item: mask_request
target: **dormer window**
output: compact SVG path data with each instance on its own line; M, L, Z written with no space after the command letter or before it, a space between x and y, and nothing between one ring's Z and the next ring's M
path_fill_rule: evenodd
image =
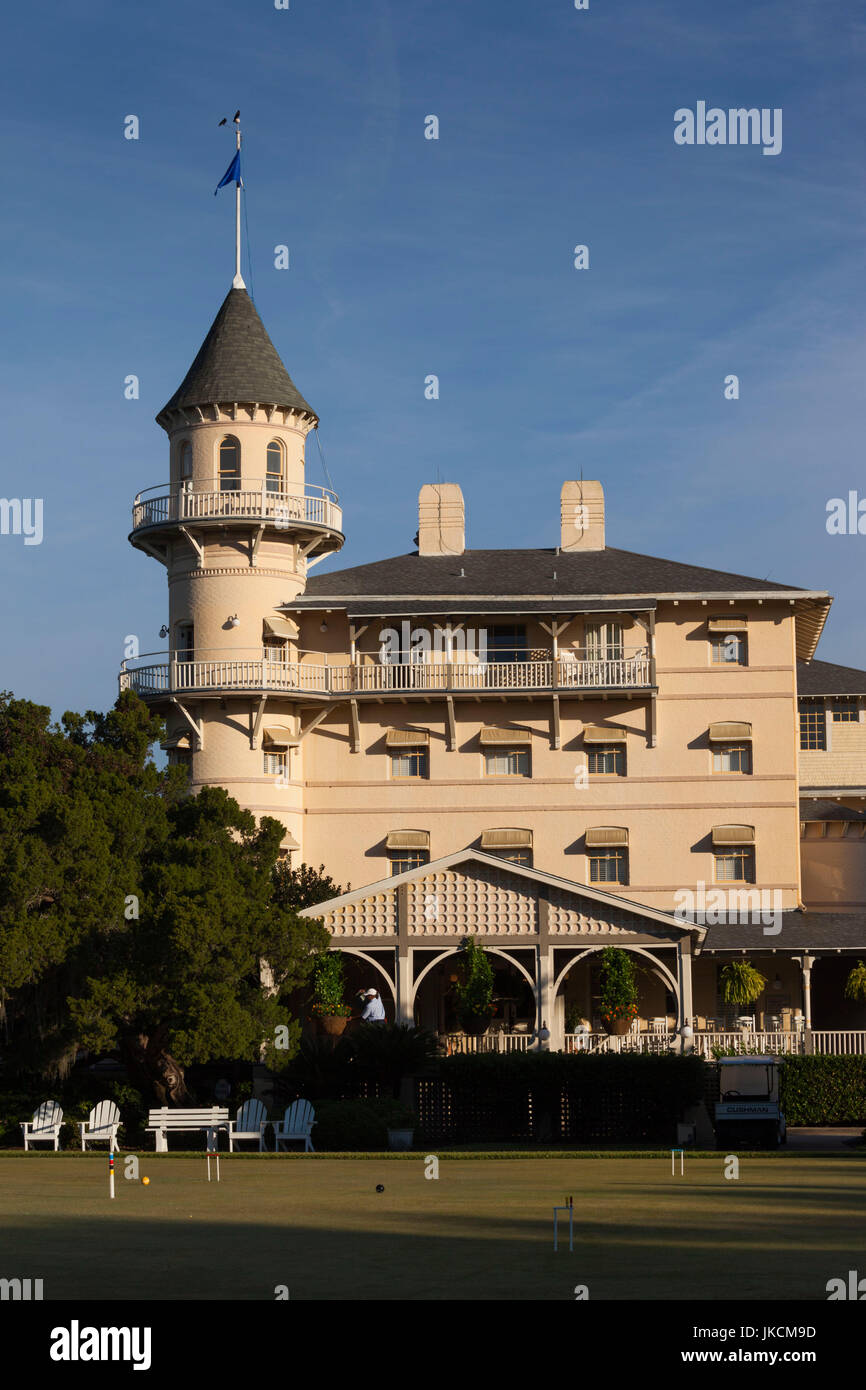
M267 447L267 454L266 465L267 471L266 488L268 492L279 493L285 491L284 483L285 471L285 452L283 443L278 440L272 440Z
M180 477L182 481L192 477L192 448L191 443L187 440L182 443L180 447Z
M240 491L241 478L240 467L240 446L237 440L231 437L226 437L219 445L219 486L221 492Z

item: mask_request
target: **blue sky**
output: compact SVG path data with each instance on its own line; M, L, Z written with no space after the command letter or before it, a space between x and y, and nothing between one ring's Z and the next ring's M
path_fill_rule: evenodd
M463 485L472 547L555 546L562 480L600 477L606 489L608 544L829 591L837 596L819 656L866 667L865 536L828 536L826 501L865 487L866 364L862 78L866 20L854 0L809 5L743 0L594 0L580 13L569 0L367 0L293 0L287 12L266 3L153 3L19 9L4 18L4 195L2 218L4 448L0 457L0 496L44 498L44 543L0 535L2 687L62 710L109 707L126 633L153 651L168 607L163 569L127 545L132 495L168 477L166 439L152 418L181 380L229 287L233 268L233 192L212 195L233 148L219 117L243 110L252 290L260 313L297 386L318 411L329 471L344 507L348 541L338 566L410 551L420 484L438 478ZM674 110L702 101L721 107L783 108L783 152L774 158L755 147L679 147L673 142ZM122 382L132 372L141 379L140 400L125 401ZM574 270L572 248L589 244L590 270ZM273 269L273 247L290 246L291 269ZM726 374L740 376L740 401L723 399ZM440 400L424 400L424 377L440 376ZM140 117L140 140L122 138L126 115ZM440 140L424 140L426 115L440 117ZM316 448L309 450L308 481L323 482Z

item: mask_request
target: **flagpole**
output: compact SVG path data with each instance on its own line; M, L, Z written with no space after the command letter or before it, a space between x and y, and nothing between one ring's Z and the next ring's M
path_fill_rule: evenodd
M246 288L241 275L241 184L239 179L236 184L236 265L233 288ZM241 131L239 123L236 129L237 151L240 155L241 145Z

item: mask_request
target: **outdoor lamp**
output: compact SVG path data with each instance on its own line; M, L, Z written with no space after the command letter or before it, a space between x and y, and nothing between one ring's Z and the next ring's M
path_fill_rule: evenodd
M228 620L230 625L234 628L240 626L240 621L238 615L230 616Z
M320 625L320 632L327 632L328 628L326 620L323 619L322 623Z
M680 1035L684 1038L689 1038L693 1037L693 1031L692 1027L688 1025L684 1025L680 1031Z
M166 625L162 625L160 629L159 634L160 638L163 639L167 637L169 633L169 629Z

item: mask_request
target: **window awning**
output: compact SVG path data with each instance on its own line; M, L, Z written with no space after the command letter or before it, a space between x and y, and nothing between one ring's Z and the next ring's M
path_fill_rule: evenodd
M532 832L527 829L501 828L503 829L489 829L482 832L481 849L507 849L532 848Z
M709 741L714 742L737 740L752 740L752 728L751 723L743 722L720 722L709 725Z
M265 634L278 638L296 640L299 636L299 627L294 621L280 616L272 615L263 618Z
M290 850L300 850L300 845L291 834L287 834L282 840L280 848Z
M624 743L627 739L626 730L593 725L586 725L583 732L584 743Z
M391 849L429 849L430 836L428 831L420 830L391 831L386 838L386 848Z
M182 731L169 736L159 744L162 750L187 749L191 748L191 737L189 732Z
M530 731L525 729L514 729L491 726L484 726L480 732L480 740L482 745L514 746L531 744L532 735Z
M729 618L711 619L708 620L708 630L712 633L727 633L744 632L748 630L748 620L742 616L733 616Z
M602 826L600 827L591 827L586 830L585 839L587 847L591 847L628 846L628 829L620 827Z
M263 738L270 746L278 748L287 748L299 746L299 739L289 729L275 726L268 726L263 729Z
M754 844L755 838L754 827L746 825L723 825L712 828L712 842L714 846L733 846Z
M429 731L425 730L403 729L392 729L386 731L386 746L391 747L408 747L427 746L429 742Z

